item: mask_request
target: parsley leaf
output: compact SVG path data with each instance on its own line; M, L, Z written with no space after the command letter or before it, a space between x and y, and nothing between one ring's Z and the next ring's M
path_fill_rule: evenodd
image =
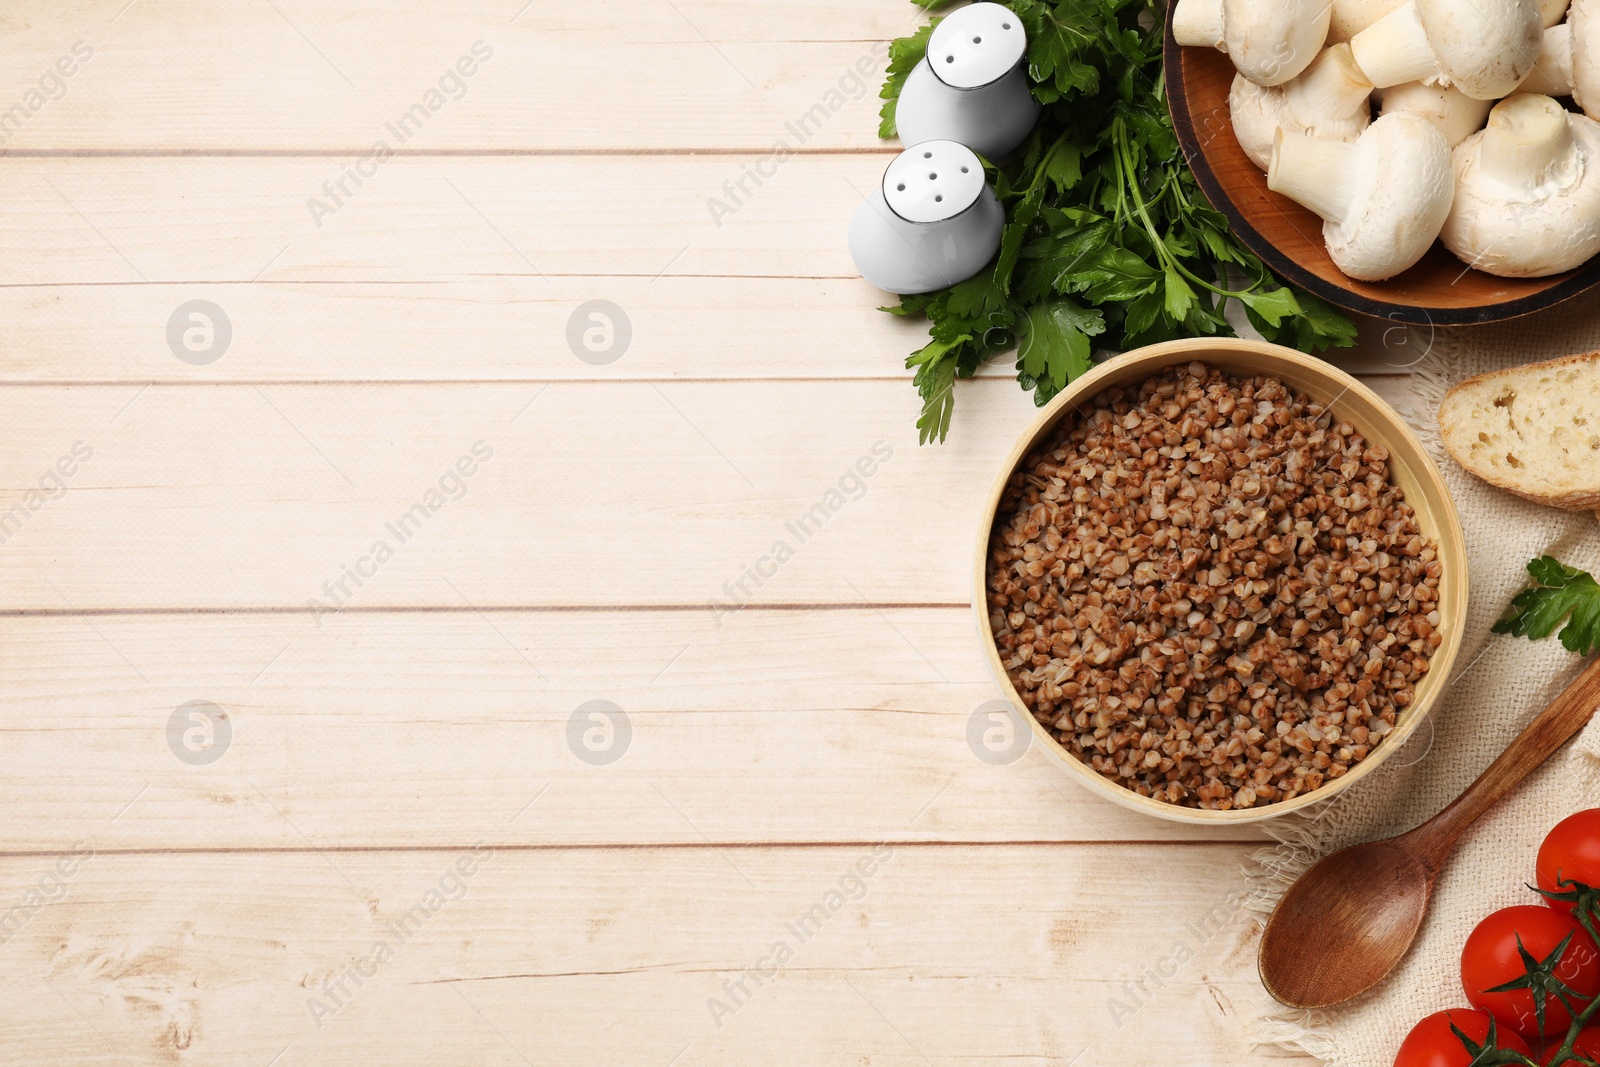
M1029 41L1029 72L1036 96L1045 104L1077 92L1094 94L1099 88L1100 70L1085 60L1101 48L1097 36L1102 27L1092 17L1093 5L1081 3L1046 4L1036 3L1014 7L1026 27Z
M1565 566L1553 557L1543 556L1529 562L1526 568L1534 581L1513 599L1506 615L1494 625L1493 632L1539 639L1547 637L1566 620L1559 636L1564 647L1585 656L1600 647L1600 584L1587 572Z
M924 411L917 424L920 433L919 444L935 437L942 440L947 433L954 402L953 386L958 364L954 352L971 337L964 334L949 341L934 341L907 358L907 368L917 368L913 380L924 402Z
M1069 382L1092 368L1090 338L1102 334L1106 328L1101 311L1085 308L1069 298L1058 298L1030 307L1020 325L1017 366L1020 380L1035 382L1037 389L1051 397Z
M1250 323L1266 338L1310 352L1353 344L1356 327L1339 312L1315 296L1285 287L1256 256L1230 236L1226 217L1206 203L1183 159L1168 115L1162 70L1163 23L1141 24L1148 0L1007 0L1028 31L1027 73L1033 93L1044 109L1038 125L1006 162L985 168L1007 216L1000 247L991 268L945 291L903 297L892 313L929 319L929 344L907 359L924 405L918 424L923 442L944 439L951 421L957 380L974 376L986 361L1021 341L1016 357L1018 382L1042 405L1091 366L1090 343L1109 352L1187 336L1233 335L1224 311L1230 299L1240 302ZM892 137L894 108L905 79L925 54L931 25L891 44L880 135ZM911 0L925 8L941 7L945 0Z
M887 77L879 96L885 100L880 110L879 138L889 138L896 136L895 115L899 95L909 74L925 56L931 32L941 19L935 18L908 37L896 39L889 47ZM928 7L934 5L913 0L921 6Z

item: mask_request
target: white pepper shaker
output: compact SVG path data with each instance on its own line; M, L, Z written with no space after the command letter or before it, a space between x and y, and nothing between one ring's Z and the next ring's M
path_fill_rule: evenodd
M909 74L897 102L895 123L904 144L940 139L957 140L989 159L999 158L1020 144L1037 122L1041 109L1030 92L1025 73L1026 34L1020 19L1009 9L997 3L979 2L960 9L945 18L931 33L925 58Z
M850 222L848 244L857 267L868 282L895 294L926 293L951 286L980 272L997 252L1004 223L1004 211L986 180L981 161L969 147L947 139L914 144L888 165L880 185L863 201Z

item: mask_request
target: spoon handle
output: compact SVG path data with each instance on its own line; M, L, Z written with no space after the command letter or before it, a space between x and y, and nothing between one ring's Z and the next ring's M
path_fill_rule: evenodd
M1431 819L1404 835L1432 876L1440 870L1459 836L1477 819L1577 733L1600 708L1600 657L1596 657L1558 697L1547 707L1457 799Z

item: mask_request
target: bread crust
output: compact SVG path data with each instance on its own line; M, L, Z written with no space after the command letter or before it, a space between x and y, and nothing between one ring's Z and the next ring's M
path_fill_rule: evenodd
M1470 436L1470 430L1463 427L1471 407L1464 403L1452 412L1452 401L1471 389L1489 383L1519 381L1530 373L1576 364L1594 368L1596 375L1600 377L1600 352L1589 352L1480 374L1459 383L1447 393L1438 413L1441 435L1446 449L1461 467L1482 480L1533 502L1570 510L1595 510L1600 516L1600 468L1597 468L1595 488L1588 490L1577 489L1553 494L1530 490L1503 472L1474 461L1459 445L1458 435Z

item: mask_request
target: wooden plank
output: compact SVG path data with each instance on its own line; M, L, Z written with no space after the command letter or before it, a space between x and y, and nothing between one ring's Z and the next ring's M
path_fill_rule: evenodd
M859 279L667 278L624 277L487 278L464 282L408 284L271 284L0 287L0 319L8 323L0 380L36 382L489 381L508 382L800 378L910 378L905 355L927 343L927 324L876 311L889 297ZM173 312L200 294L222 308L233 331L230 345L215 361L199 368L176 357L166 330ZM611 334L569 348L567 327L604 328L584 308L593 300L610 301L626 316L627 340L618 340L616 312L601 310L615 322ZM1013 360L996 359L984 374L1013 377Z
M0 1017L12 1061L41 1067L192 1062L312 1066L374 1061L400 1067L455 1063L817 1064L860 1061L888 1065L1015 1062L1230 1065L1270 1058L1249 1052L1248 1016L1259 989L1236 896L1243 846L926 847L785 849L571 850L327 854L115 855L95 839L74 870L1 950ZM45 857L0 860L0 901L21 902L53 868ZM746 968L766 974L758 988Z
M37 5L4 19L0 63L11 73L5 106L40 88L39 107L4 128L7 149L120 151L255 150L365 155L380 138L399 151L503 151L737 147L765 152L780 138L794 147L877 148L877 112L888 39L911 32L926 16L910 3L853 4L827 0L798 7L773 0L600 0L577 8L512 0L467 0L442 6L419 1L331 5L299 0L231 6L225 18L201 0L97 0L69 5ZM75 44L93 54L67 78L48 78ZM470 77L455 68L464 57Z
M927 323L878 312L891 298L857 278L690 278L664 277L512 277L417 283L293 283L0 286L0 320L8 323L0 382L112 382L529 381L911 377L903 358L927 342ZM1368 322L1361 348L1329 354L1330 359L1356 374L1402 376L1434 340L1425 328ZM233 332L229 348L201 369L176 357L167 334L168 319L199 292L223 309ZM608 300L626 315L627 343L594 334L591 362L579 356L567 339L569 323L595 327L583 306L594 300ZM982 376L1012 378L1014 359L1000 355L984 368Z
M1150 819L1094 798L1038 748L993 756L967 733L999 691L983 672L970 611L954 609L742 611L719 621L701 612L420 613L343 615L318 628L295 615L54 617L7 619L0 660L0 808L7 811L0 851L50 849L66 838L93 836L115 816L119 847L184 848L414 847L454 845L477 833L491 844L848 842L877 840L1024 841L1251 839L1248 828L1209 832ZM204 700L226 716L204 749L206 722L178 708ZM600 720L581 710L594 701L610 702Z
M275 608L312 616L318 605L492 607L828 603L960 604L970 601L969 547L982 522L978 511L1005 451L1036 411L1014 383L993 379L964 383L949 444L927 449L915 445L916 395L900 381L611 383L294 386L12 386L0 393L0 534L0 610ZM369 572L358 585L345 568ZM494 457L478 464L473 447Z
M0 398L0 500L23 509L0 557L0 605L16 609L277 607L309 615L310 600L359 606L708 605L714 602L957 603L968 599L967 551L979 523L977 509L1001 454L1034 409L1014 383L991 379L963 391L965 422L943 449L917 449L913 422L919 401L905 382L565 383L548 385L10 387ZM760 588L743 576L782 540L792 554ZM80 441L95 452L57 491L52 469ZM450 472L480 443L494 454L464 481ZM377 572L370 580L329 592L348 566ZM382 540L393 558L363 561Z
M862 196L881 176L884 160L874 155L791 158L729 216L707 207L755 156L706 156L546 158L394 158L328 215L323 183L339 177L339 162L331 159L137 158L10 159L0 175L0 195L8 205L8 240L0 251L0 274L8 284L255 281L406 281L578 275L855 277L844 239L849 217ZM200 284L194 296L216 299Z

